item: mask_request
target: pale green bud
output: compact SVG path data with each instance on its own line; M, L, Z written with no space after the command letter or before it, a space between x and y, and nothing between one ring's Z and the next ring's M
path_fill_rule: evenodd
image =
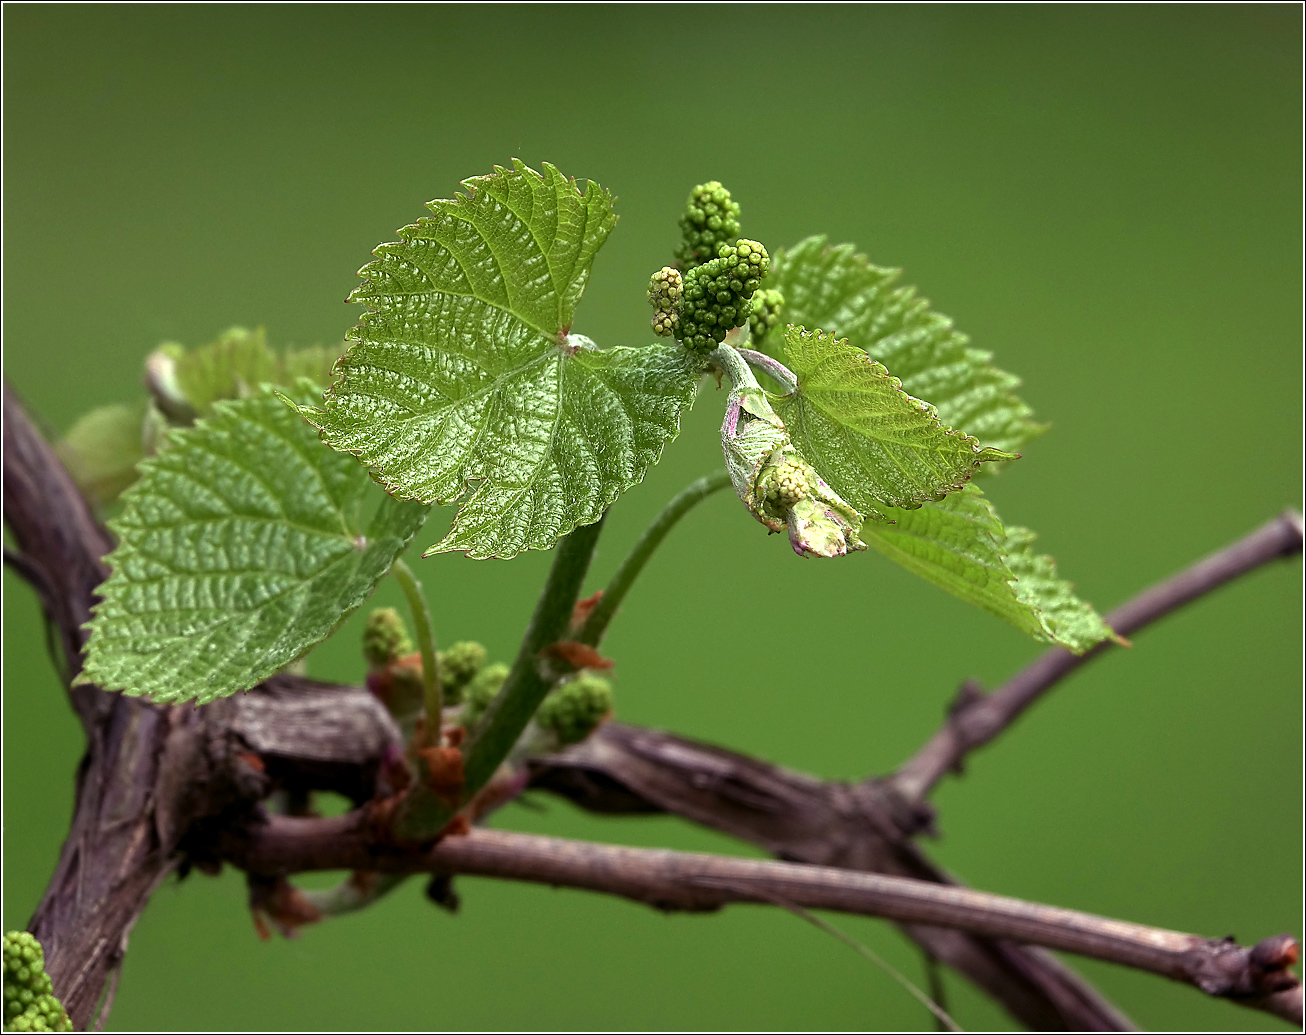
M655 333L664 337L674 335L680 323L679 308L683 295L683 280L680 271L671 267L665 267L651 276L648 291L649 301L655 312L650 322Z
M486 649L479 643L472 641L461 641L453 644L447 649L438 653L440 677L445 696L445 705L457 704L462 700L463 690L484 665L487 655Z
M395 608L375 608L368 617L363 634L363 652L369 664L375 668L380 668L413 651L413 646L403 619Z
M562 746L578 743L586 738L613 709L613 697L611 685L607 680L592 673L582 672L573 679L550 692L540 706L535 716L536 725L553 732Z

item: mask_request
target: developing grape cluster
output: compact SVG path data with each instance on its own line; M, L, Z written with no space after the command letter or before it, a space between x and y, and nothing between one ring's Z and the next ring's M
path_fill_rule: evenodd
M766 247L755 241L738 238L740 208L720 182L712 181L694 188L681 221L682 239L676 253L681 268L665 267L652 276L647 294L654 311L651 328L660 336L674 336L687 348L702 354L712 351L733 329L747 326L756 340L777 324L784 300L778 291L760 289L771 265Z
M4 992L4 1030L16 1032L43 1031L63 1032L72 1030L72 1024L60 1001L54 996L49 975L45 972L43 949L35 937L28 932L9 932L4 935L3 946Z
M403 619L394 608L373 609L363 631L363 651L369 665L368 687L384 703L408 735L422 706L420 655L412 652L412 641ZM456 722L470 731L483 715L509 675L509 667L501 663L487 664L486 647L473 641L459 641L437 655L445 706L462 706ZM536 713L535 722L540 729L553 733L560 747L576 743L588 736L613 709L613 690L607 679L583 670L568 681L549 692Z

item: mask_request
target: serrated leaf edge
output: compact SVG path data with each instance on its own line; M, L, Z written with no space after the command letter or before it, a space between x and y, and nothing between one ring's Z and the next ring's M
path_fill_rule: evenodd
M810 331L800 325L787 324L786 329L786 345L788 332L795 331L803 341L816 340L846 348L851 361L859 364L864 362L874 376L886 379L892 389L901 395L914 409L933 420L934 424L947 437L970 449L974 457L973 465L961 478L936 494L927 496L920 502L936 502L961 489L969 482L981 463L1010 461L1022 458L1021 454L1005 452L994 447L983 446L976 437L944 424L939 418L935 405L911 395L903 388L901 380L889 372L885 366L862 349L852 345L847 338L837 338L835 334L817 328ZM789 399L802 392L807 375L797 373L798 391L784 395L767 394L773 399ZM916 509L919 505L890 504L901 509ZM808 395L810 404L824 410L812 395ZM837 418L827 413L827 417L840 423Z

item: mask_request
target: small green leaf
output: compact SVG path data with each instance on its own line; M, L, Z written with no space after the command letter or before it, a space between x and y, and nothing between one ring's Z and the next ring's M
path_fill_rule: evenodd
M677 427L697 388L699 366L677 345L599 351L569 329L595 253L615 223L610 194L591 182L583 193L549 164L541 174L515 161L512 168L465 181L466 195L428 203L432 214L399 231L400 241L379 246L352 298L368 306L321 407L302 411L332 447L357 455L395 495L427 502L452 503L466 498L447 537L427 552L461 550L474 557L510 557L524 549L548 549L573 528L593 522L622 491L639 481Z
M323 387L332 383L332 366L340 357L343 347L331 348L312 346L277 354L267 346L265 330L261 327L251 331L234 326L214 341L190 350L174 345L165 347L173 358L173 377L178 390L195 413L206 415L217 400L248 397L260 384L269 383L285 388L293 387L302 376Z
M249 396L258 386L266 382L279 383L277 357L267 346L263 327L252 331L235 327L223 333L215 341L181 353L175 363L176 384L197 414L206 415L217 400Z
M783 361L797 377L797 391L771 401L799 452L853 508L873 515L883 506L910 507L941 498L964 485L982 462L1013 459L1013 455L980 446L976 439L942 425L932 406L908 395L882 365L829 333L789 326L783 342Z
M428 508L386 496L353 459L330 450L284 401L265 388L247 399L215 402L210 416L170 435L168 448L140 465L141 479L123 495L123 513L109 524L120 541L107 560L114 572L99 590L103 598L91 622L86 664L79 680L161 701L208 701L253 686L325 638L344 615L359 606L421 525ZM302 380L295 393L299 401L314 397L316 386Z
M343 353L345 342L332 347L318 345L284 351L279 358L277 384L288 387L295 385L300 378L306 378L319 386L329 386L333 379L333 368Z
M784 321L821 329L844 338L885 366L911 396L931 402L946 425L966 430L988 445L1012 452L1047 429L1032 420L1032 410L1014 393L1020 379L991 365L991 353L969 347L969 339L955 329L950 319L931 310L927 301L917 297L914 288L894 286L902 271L873 266L850 245L829 246L827 237L810 237L791 249L774 255L766 287L779 290L784 298ZM778 358L784 343L784 326L778 326L768 334L763 347Z
M86 414L76 422L56 447L57 454L67 468L79 490L95 503L103 505L112 501L136 479L136 464L145 457L144 434L149 403L143 400L134 406L117 404L99 408Z
M866 523L861 532L867 544L941 588L1005 620L1040 641L1059 644L1078 654L1115 635L1091 606L1076 597L1070 584L1057 577L1053 559L1033 553L1034 534L1025 528L1005 529L988 499L973 484L941 501L911 510L887 507L884 513L894 524Z

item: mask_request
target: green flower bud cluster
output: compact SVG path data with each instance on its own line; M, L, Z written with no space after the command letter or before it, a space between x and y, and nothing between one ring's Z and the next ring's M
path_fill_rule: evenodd
M485 712L490 703L500 690L510 671L508 665L497 663L482 668L463 690L463 709L458 723L469 731Z
M54 996L50 979L44 968L43 949L35 937L26 932L9 932L3 936L4 1030L18 1032L41 1031L72 1031L72 1024L59 1000Z
M678 311L683 294L683 281L680 271L672 267L666 267L651 276L648 291L648 298L655 312L650 322L655 333L664 337L674 335L679 325Z
M756 517L772 531L788 530L792 548L800 556L834 557L866 548L859 535L863 520L862 515L846 503L820 476L812 467L791 452L777 450L763 465L755 480L751 500L746 500Z
M769 270L770 260L765 248L757 242L741 239L736 245L721 244L715 259L693 268L684 276L684 295L680 312L680 341L689 349L702 353L711 352L730 330L748 322L751 311L751 300Z
M784 303L783 295L776 289L761 289L752 297L749 318L751 341L759 344L772 328L778 324Z
M453 644L446 650L438 652L438 663L445 705L459 704L463 698L464 690L486 663L487 651L482 645L473 641L461 641Z
M675 254L682 268L687 271L714 258L721 244L727 244L740 234L740 207L732 199L729 191L716 180L694 187L689 198L685 214L681 219L682 241Z
M613 709L613 695L611 686L607 680L588 672L581 672L575 678L551 691L545 698L535 716L535 724L554 733L563 746L577 743L585 739Z
M404 621L395 608L376 608L369 614L363 633L363 650L370 667L379 669L412 652L414 648Z

